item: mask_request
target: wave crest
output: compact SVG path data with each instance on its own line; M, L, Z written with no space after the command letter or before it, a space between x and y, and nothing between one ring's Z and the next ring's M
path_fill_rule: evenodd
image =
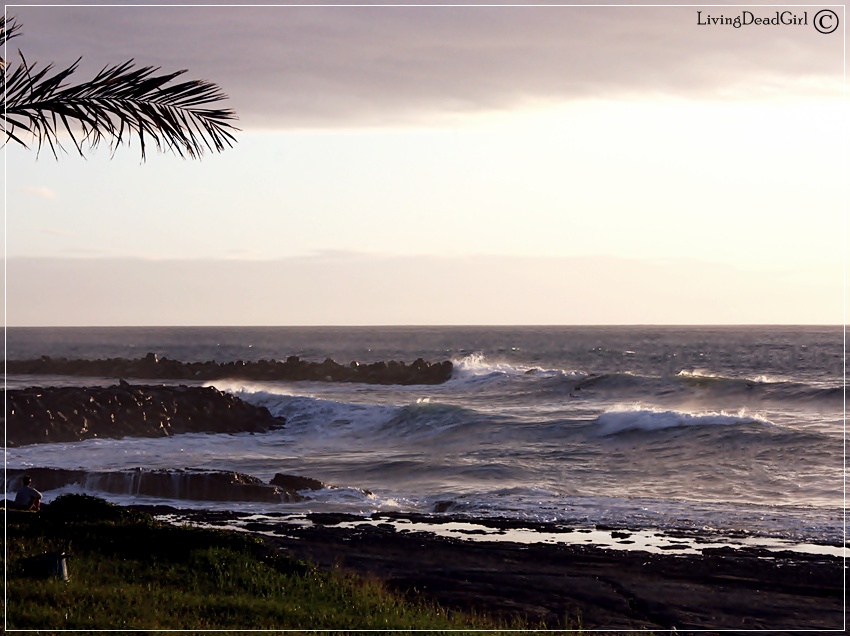
M610 436L632 431L657 431L667 429L700 426L740 426L763 425L774 426L770 421L753 415L749 415L743 410L735 414L725 412L693 413L671 410L663 410L634 408L630 409L609 411L599 415L595 421L597 433L602 436Z

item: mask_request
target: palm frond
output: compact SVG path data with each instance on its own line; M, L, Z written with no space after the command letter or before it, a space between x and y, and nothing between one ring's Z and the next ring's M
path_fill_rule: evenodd
M16 24L14 18L7 18L5 14L0 17L0 47L5 48L5 43L10 39L17 35L20 29L20 25ZM5 58L0 54L0 69L5 68Z
M143 161L150 143L160 151L171 151L182 157L198 158L206 151L221 151L235 143L235 113L229 109L208 107L227 98L218 86L205 80L193 80L171 83L186 70L162 74L159 67L136 67L133 60L117 65L104 67L92 80L71 86L67 79L77 71L80 59L65 69L56 71L52 64L41 68L29 63L20 53L22 62L10 75L2 68L5 89L3 99L6 140L26 145L19 132L35 136L39 152L46 144L56 157L62 148L60 137L68 136L81 156L86 147L93 148L108 139L113 150L133 136L138 137ZM4 19L2 39L13 36Z

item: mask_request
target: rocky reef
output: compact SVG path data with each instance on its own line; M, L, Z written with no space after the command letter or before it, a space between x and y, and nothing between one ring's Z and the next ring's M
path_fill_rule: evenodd
M270 483L265 483L256 477L238 472L194 469L160 470L146 470L141 468L119 471L92 471L34 467L26 469L11 469L7 471L6 492L17 491L21 486L21 479L25 473L32 478L34 486L39 490L45 492L68 486L77 486L85 490L121 495L144 496L175 500L279 503L298 502L309 497L300 491L311 491L333 487L311 478L277 473Z
M213 387L157 386L132 385L123 382L111 387L36 387L6 391L6 440L9 447L40 443L77 441L90 438L159 437L182 433L224 433L263 432L284 426L284 418L272 416L266 408L252 405Z
M406 385L425 384L440 384L451 378L453 367L451 362L430 363L420 358L409 364L396 361L361 364L355 361L345 366L328 358L322 363L305 361L296 356L290 356L285 361L269 360L218 363L214 361L200 362L184 362L160 357L150 352L145 357L137 359L113 358L92 360L43 357L36 359L7 362L7 374L48 374L116 378L195 380L206 381L226 378L252 380L351 382Z

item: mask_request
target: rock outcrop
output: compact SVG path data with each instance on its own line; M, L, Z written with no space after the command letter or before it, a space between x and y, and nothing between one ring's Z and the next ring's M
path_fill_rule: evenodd
M294 476L277 475L280 483L267 484L253 476L238 472L191 469L175 470L146 470L141 468L119 471L91 471L50 468L30 468L28 469L8 469L7 474L6 492L12 492L20 488L23 475L28 474L38 490L45 492L68 486L77 486L84 490L122 495L155 497L164 499L196 501L218 501L276 503L297 502L305 499L299 490L316 490L325 487L320 481Z
M7 361L7 374L48 374L116 378L195 380L207 381L227 378L254 380L351 382L406 385L425 384L440 384L451 378L453 367L451 362L430 363L420 358L409 364L395 361L361 364L356 361L344 366L330 359L320 363L306 361L292 355L284 361L271 360L226 362L184 362L159 357L150 352L144 358L134 359L115 358L92 360L43 357L35 360Z
M311 490L319 490L330 486L313 478L276 473L270 482L271 485L280 487L286 490L294 491Z
M40 443L77 441L90 438L159 437L182 433L224 433L263 432L284 426L284 419L272 416L266 408L252 405L236 397L211 387L129 385L123 382L118 385L107 387L36 387L6 391L6 440L9 447Z

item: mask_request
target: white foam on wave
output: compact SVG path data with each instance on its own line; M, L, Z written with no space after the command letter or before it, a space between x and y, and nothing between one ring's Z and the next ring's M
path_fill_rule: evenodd
M703 369L692 369L688 370L684 369L676 373L677 377L699 379L713 379L720 380L737 381L760 384L774 384L793 381L791 379L765 375L745 376L735 378L723 375Z
M744 408L736 413L714 412L694 413L634 406L627 408L620 408L603 413L595 419L597 433L603 436L615 435L627 431L654 431L673 428L700 426L768 425L773 425L770 421L758 416L749 414Z
M483 353L474 353L457 360L452 360L454 368L452 377L452 381L479 382L498 379L524 376L549 377L564 377L572 379L583 379L587 374L576 371L566 371L558 369L546 369L538 367L504 362L489 361Z
M365 403L306 394L298 395L244 386L233 394L254 405L266 407L273 415L285 418L286 422L282 432L285 436L296 437L300 443L336 446L354 443L372 445L382 440L426 438L437 435L469 420L464 407L433 401L428 397L417 396L407 403Z
M265 394L283 396L310 395L298 389L296 385L271 382L256 381L252 382L224 379L204 382L203 387L213 387L221 391L235 395L247 400L247 397L252 396Z
M318 397L311 391L301 390L291 385L282 385L275 383L216 382L210 384L235 396L255 406L265 407L273 416L286 418L286 427L290 429L318 423L334 424L369 423L378 423L388 418L397 407L372 404L363 404Z
M243 389L233 394L252 404L265 407L275 416L285 417L286 427L289 431L318 428L332 428L338 433L350 428L365 430L378 428L395 414L400 408L394 405L366 404L315 397L310 395L295 395L262 390Z
M719 374L703 369L694 369L688 370L684 369L679 371L676 375L680 377L691 378L719 378L724 377Z

